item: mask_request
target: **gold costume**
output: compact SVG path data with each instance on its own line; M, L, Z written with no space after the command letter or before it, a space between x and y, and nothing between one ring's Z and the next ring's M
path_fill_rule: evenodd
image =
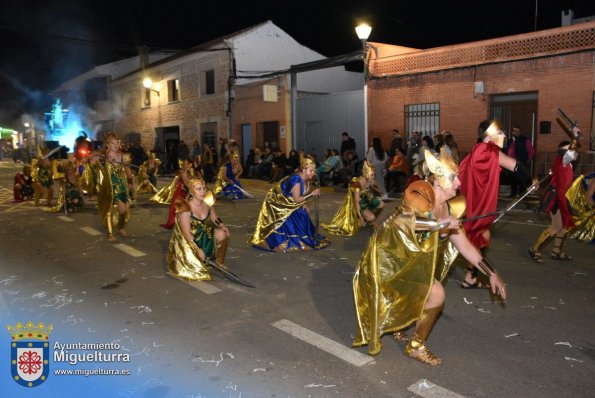
M167 260L168 264L168 273L173 276L190 281L195 281L199 280L206 281L212 279L206 264L197 255L197 246L195 242L188 242L184 236L177 216L174 227L169 243ZM191 234L194 236L199 229L205 231L212 233L214 226L209 216L204 220L200 220L194 217L190 220ZM177 214L184 212L191 212L190 207L184 199L178 199L175 205Z
M82 162L83 170L79 177L81 189L90 197L93 196L97 193L97 176L93 166L87 162Z
M149 199L149 201L156 204L160 204L169 205L172 201L175 192L177 187L178 182L182 178L178 175L176 175L170 184L167 185L162 188L154 195Z
M369 355L377 355L381 349L381 336L387 333L398 331L421 319L426 301L434 280L443 281L459 252L449 240L447 236L440 238L440 231L433 231L416 232L414 228L416 215L406 212L402 206L383 223L370 239L369 243L358 264L353 283L353 288L356 311L356 336L352 346L369 345Z
M361 186L358 181L358 177L354 177L349 184L348 190L343 203L329 224L322 224L320 225L332 234L342 236L352 236L356 234L360 227L360 221L361 215L360 208L360 204L355 202L355 193L360 191L360 195L363 194Z
M573 181L566 194L566 198L568 199L573 214L572 218L575 226L569 233L569 237L588 242L595 239L595 211L587 205L586 198L586 190L583 184L585 176L581 175Z
M112 220L113 207L117 200L124 199L126 205L129 199L126 170L124 165L119 163L115 165L106 160L104 167L97 167L98 179L98 187L99 185L97 206L100 220L107 228L108 235L113 235L113 218ZM122 229L129 220L129 210L123 215L118 215L118 228ZM118 183L114 185L116 178Z
M158 190L151 182L149 176L149 171L151 168L148 159L139 167L138 176L138 187L135 194L146 193L158 194ZM161 163L159 159L155 159L154 162L155 162L152 170L155 175Z

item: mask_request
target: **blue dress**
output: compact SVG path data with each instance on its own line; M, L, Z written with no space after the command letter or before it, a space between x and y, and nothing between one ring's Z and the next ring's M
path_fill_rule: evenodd
M238 179L236 179L232 167L231 163L225 163L226 171L226 176L229 180L233 182L233 184L227 184L223 187L221 191L226 198L235 199L243 199L247 197L243 193L238 187L243 188Z
M306 188L303 179L296 173L278 182L267 194L263 203L256 229L250 243L258 249L279 252L315 250L327 247L330 243L324 236L316 233L316 229L310 218L308 211L303 206L305 202L299 203L294 202L291 192L296 183L300 185L300 195L305 195Z

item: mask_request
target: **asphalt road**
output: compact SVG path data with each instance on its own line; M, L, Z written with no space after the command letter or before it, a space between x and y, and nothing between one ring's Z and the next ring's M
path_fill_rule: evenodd
M254 228L261 202L269 183L244 179L245 187L257 197L237 202L219 200L215 206L232 233L227 263L232 270L257 286L256 290L236 285L215 274L212 282L188 283L166 276L166 255L170 232L158 227L166 219L167 207L149 204L147 194L138 199L128 228L130 235L114 244L106 240L92 201L82 211L66 217L29 203L12 204L12 176L22 166L0 161L0 320L3 327L25 321L52 323L50 374L42 385L28 389L11 380L10 334L4 333L5 344L0 344L0 389L2 396L51 397L361 397L591 397L595 388L595 315L594 246L572 241L565 248L575 259L566 263L545 258L545 264L537 265L528 258L526 251L548 220L530 210L516 211L495 226L490 258L508 284L508 300L504 304L484 290L461 290L464 263L460 261L445 285L447 296L444 311L428 340L428 346L444 360L442 366L430 367L403 356L403 346L385 335L381 354L369 358L366 348L352 349L354 314L351 284L354 269L372 231L366 228L353 238L330 237L333 244L322 252L275 254L257 251L246 244ZM128 354L128 361L90 361L71 364L56 356L61 343L106 343L119 344L109 353ZM320 220L328 222L340 204L345 193L326 187L319 202ZM131 375L57 375L54 370L107 369L130 371ZM380 217L387 217L396 203L390 201ZM94 352L73 347L69 354Z

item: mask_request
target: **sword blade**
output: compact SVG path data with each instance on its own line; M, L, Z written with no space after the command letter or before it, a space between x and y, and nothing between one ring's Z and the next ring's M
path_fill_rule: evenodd
M569 124L571 129L574 127L578 126L577 125L576 121L572 121L570 117L560 108L558 108L558 111L560 115L561 115L565 122Z
M250 198L254 198L254 196L246 191L246 190L234 183L233 182L233 186L234 186L240 190L244 195Z
M495 219L493 223L495 223L500 220L503 216L511 210L527 196L534 191L544 182L551 176L552 172L551 169L546 176L541 180L539 181L537 185L533 185L528 189L526 193L522 195L519 199L514 202L503 211L498 218Z
M214 268L218 271L227 279L231 281L248 287L255 288L256 286L244 280L237 275L231 271L221 266L212 260L207 258L207 264Z

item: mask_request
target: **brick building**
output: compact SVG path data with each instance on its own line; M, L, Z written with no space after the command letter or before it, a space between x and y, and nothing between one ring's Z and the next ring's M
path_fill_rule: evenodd
M368 88L369 137L380 136L386 145L390 143L392 129L397 128L409 134L415 130L431 136L445 129L453 132L462 151L467 153L476 141L479 121L496 117L501 120L506 131L510 132L513 125L519 125L527 136L532 138L539 156L538 163L547 162L546 155L556 150L558 143L568 138L557 119L559 107L577 120L585 136L581 150L594 149L595 67L595 22L586 22L570 26L489 40L422 50L418 50L378 43L369 43L368 57L370 74Z

